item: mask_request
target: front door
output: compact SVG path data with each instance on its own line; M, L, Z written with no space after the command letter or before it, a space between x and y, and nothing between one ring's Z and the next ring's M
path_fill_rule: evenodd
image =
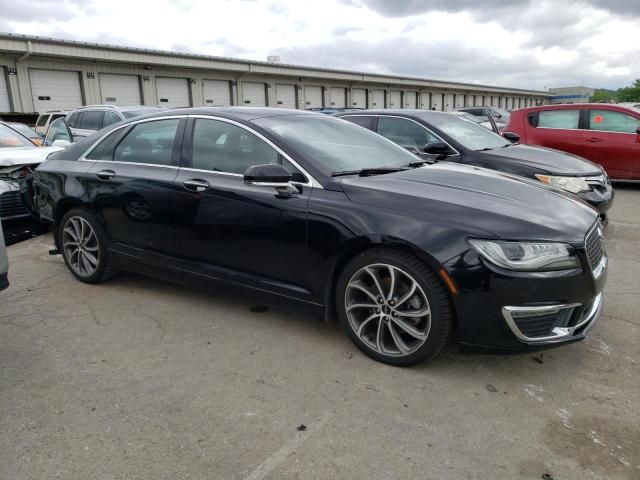
M173 203L174 180L178 172L179 151L181 135L186 119L171 118L147 121L117 130L105 138L86 157L94 162L87 175L89 201L100 216L108 239L117 248L135 256L172 255L175 247Z
M270 144L244 127L222 119L193 118L186 129L181 168L176 179L176 202L175 207L178 251L185 260L185 269L191 273L212 279L222 279L297 298L306 299L309 293L305 286L297 283L304 275L307 263L306 231L307 227L307 204L312 187L304 185L297 194L281 195L272 187L245 186L243 174L249 166L273 163L281 163L292 172L301 183L308 183L301 173Z
M610 177L617 179L640 179L640 135L637 130L640 126L640 117L636 117L626 113L605 109L590 109L588 117L588 123L584 138L585 146L585 157L594 162L601 164L605 169Z

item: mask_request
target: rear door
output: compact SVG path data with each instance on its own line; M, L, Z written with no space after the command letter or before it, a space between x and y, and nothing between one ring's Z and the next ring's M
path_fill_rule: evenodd
M108 238L120 252L133 257L162 262L162 256L172 256L175 249L175 237L173 211L174 180L178 173L179 149L186 118L161 118L141 122L116 130L105 138L86 156L86 160L94 162L88 173L89 201L102 220Z
M640 135L638 131L640 127L640 114L636 115L629 113L607 109L589 109L586 114L587 129L584 136L584 157L602 165L610 177L617 179L640 180Z
M210 280L223 279L299 298L307 298L308 292L303 286L297 284L304 275L307 263L306 246L307 203L312 188L308 185L301 186L298 195L280 195L273 188L244 185L243 174L249 166L279 162L296 175L304 185L308 179L272 145L260 136L233 122L223 119L198 117L191 119L186 134L182 160L183 165L176 180L176 215L178 251L185 260L185 270Z
M584 141L584 131L580 129L581 108L577 107L568 109L540 110L535 116L528 115L524 122L528 122L527 129L527 143L556 149L575 154L581 156L585 156Z

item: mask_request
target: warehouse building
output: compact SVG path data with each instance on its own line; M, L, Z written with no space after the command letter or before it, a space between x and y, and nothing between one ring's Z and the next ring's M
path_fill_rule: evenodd
M32 117L39 112L72 109L82 105L109 104L121 106L134 105L156 105L168 107L245 105L303 109L314 108L416 108L448 111L466 106L489 105L510 109L546 103L549 96L546 92L391 75L386 75L290 65L273 62L262 62L79 42L12 34L0 34L0 117Z

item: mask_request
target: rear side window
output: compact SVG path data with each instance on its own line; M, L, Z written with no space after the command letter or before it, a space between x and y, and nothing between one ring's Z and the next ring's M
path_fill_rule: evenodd
M579 126L580 110L576 109L577 110L558 110L540 111L538 117L538 127L543 128L570 129L578 129Z
M172 153L175 139L179 123L179 119L168 119L141 123L135 126L119 144L116 148L113 157L114 161L160 165L171 165Z
M38 118L36 125L36 126L40 127L41 126L45 126L47 122L49 115L40 115Z
M102 129L104 117L104 111L85 111L80 120L78 128L83 129L96 131Z
M592 130L627 133L635 133L640 126L640 120L625 113L609 110L590 110L589 119L589 129Z
M373 129L373 116L346 116L341 118L348 121L371 130Z

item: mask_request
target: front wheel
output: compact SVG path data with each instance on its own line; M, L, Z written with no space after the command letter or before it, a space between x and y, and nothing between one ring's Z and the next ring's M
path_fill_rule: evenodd
M106 247L105 237L101 227L93 214L86 210L77 208L71 210L65 214L60 223L58 231L58 241L65 263L73 275L79 280L85 283L98 283L108 280L116 273L110 264L109 254Z
M391 249L382 248L363 252L350 261L344 269L338 281L336 296L338 317L353 342L367 355L381 362L399 366L408 366L423 362L436 356L448 341L452 327L452 308L447 294L434 272L416 257L408 253Z

